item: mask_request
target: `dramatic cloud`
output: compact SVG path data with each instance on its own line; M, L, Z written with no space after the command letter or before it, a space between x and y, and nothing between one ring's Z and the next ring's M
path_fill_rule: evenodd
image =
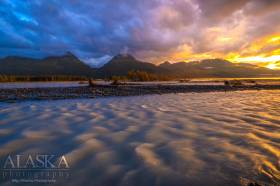
M35 57L43 57L49 55L58 55L70 51L86 62L94 65L102 63L118 53L125 52L131 53L141 59L157 63L166 60L176 61L180 60L184 61L219 57L228 59L238 62L263 62L267 66L267 62L275 62L280 60L279 48L280 44L280 0L238 0L234 1L228 0L121 0L84 1L80 0L32 0L28 1L14 0L0 0L0 56L15 55L21 55Z

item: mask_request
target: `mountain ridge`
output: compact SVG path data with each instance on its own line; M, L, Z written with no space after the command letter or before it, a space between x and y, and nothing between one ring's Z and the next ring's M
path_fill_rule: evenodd
M126 76L129 71L144 71L148 73L164 75L176 78L225 77L247 77L276 76L280 76L280 71L270 69L250 64L235 63L222 59L207 59L199 61L181 62L171 63L167 61L158 65L138 60L134 56L127 54L119 54L115 56L103 66L97 69L89 66L77 58L74 54L68 52L64 55L60 56L49 56L42 59L38 59L18 56L10 56L0 59L0 74L5 75L24 75L28 76L49 75L66 75L85 76L97 78L109 78L113 76Z
M87 76L91 75L95 69L91 68L78 59L76 56L70 53L66 53L65 55L59 56L50 56L40 59L30 58L26 57L10 56L0 59L0 74L7 75L13 75L34 76L60 75L69 75L78 76L82 75Z

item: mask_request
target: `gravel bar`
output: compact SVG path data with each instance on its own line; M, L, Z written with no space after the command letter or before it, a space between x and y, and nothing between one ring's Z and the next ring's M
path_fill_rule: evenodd
M29 100L50 100L65 99L88 98L93 98L115 96L136 96L154 94L182 93L194 92L198 93L203 92L239 91L246 90L280 90L280 84L278 85L249 85L235 86L213 85L136 85L96 85L92 87L87 86L79 87L64 87L42 88L24 88L4 89L0 89L0 102L11 102Z

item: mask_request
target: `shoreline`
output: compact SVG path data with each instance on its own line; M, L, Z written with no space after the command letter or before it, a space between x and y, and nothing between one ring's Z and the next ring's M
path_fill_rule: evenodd
M189 93L218 92L238 91L251 90L280 90L280 84L274 85L246 85L236 86L214 85L162 85L157 85L96 85L92 87L87 86L75 87L61 87L39 88L22 88L0 89L0 102L15 102L20 101L43 100L49 100L72 99L87 99L87 98L91 99L103 97L113 97L136 96L157 94L182 93Z

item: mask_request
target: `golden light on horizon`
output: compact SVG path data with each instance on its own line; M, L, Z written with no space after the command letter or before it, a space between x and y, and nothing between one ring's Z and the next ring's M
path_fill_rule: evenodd
M276 69L278 69L277 65L273 63L269 64L266 66L266 67L273 70Z
M280 69L280 65L276 64L276 62L280 61L280 32L275 34L269 35L259 38L248 43L244 45L235 51L223 52L223 47L219 48L222 50L213 50L208 52L196 53L192 50L193 48L189 45L185 44L178 47L176 51L170 55L170 59L174 61L182 61L186 62L198 60L218 58L222 58L235 63L248 63L253 64L271 69ZM234 38L229 35L227 36L218 36L213 42L214 45L219 44L216 46L225 46L231 42L234 42Z
M266 36L262 38L256 40L251 43L246 47L238 52L232 53L230 53L227 57L226 55L226 59L234 62L243 63L251 63L266 67L271 69L273 68L274 70L278 66L274 64L275 62L280 61L280 48L279 50L280 42L280 34L274 34L272 35ZM267 66L267 63L271 63L269 64ZM260 64L263 63L264 65Z
M280 55L266 56L261 55L259 56L252 56L246 57L236 56L232 58L228 59L229 60L230 60L241 63L242 62L254 63L267 62L273 62L280 61Z

